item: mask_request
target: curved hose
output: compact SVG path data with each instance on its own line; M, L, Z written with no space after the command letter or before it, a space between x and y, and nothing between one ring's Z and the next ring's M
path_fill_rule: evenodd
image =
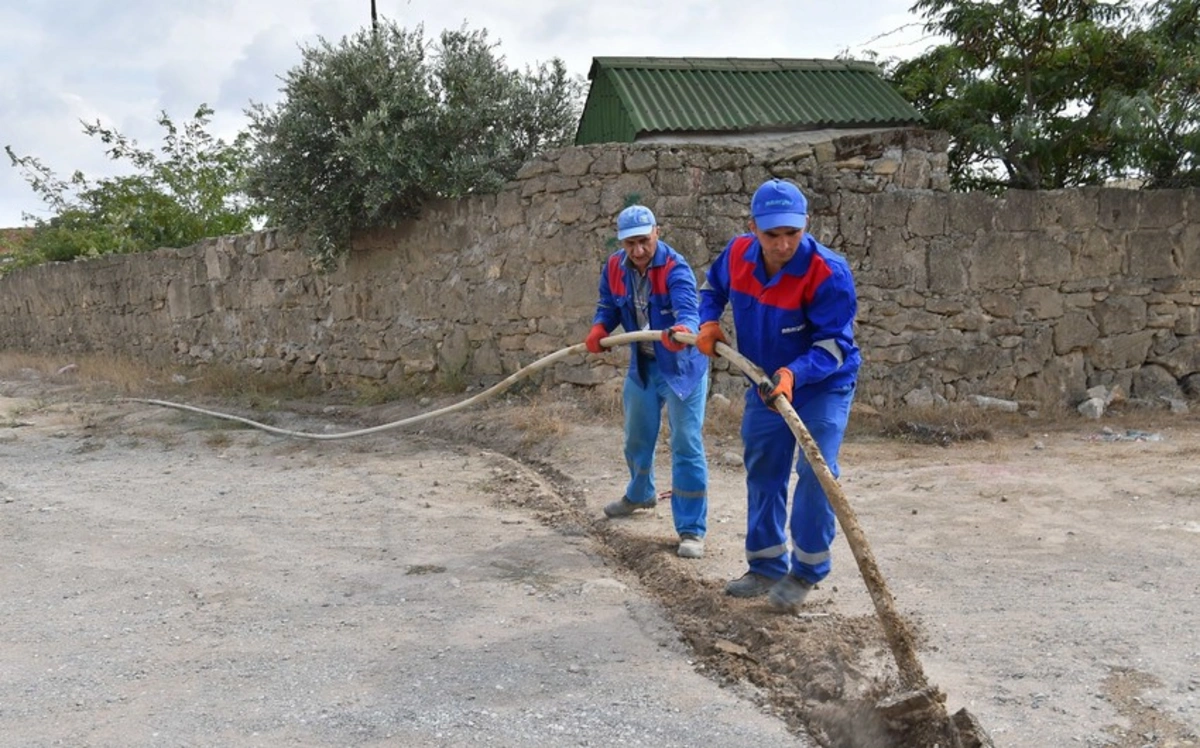
M774 405L788 424L823 489L843 530L882 623L885 635L896 661L902 685L915 691L931 688L917 656L913 637L901 618L853 509L807 428L788 401L781 398ZM521 369L487 390L453 405L401 420L364 429L336 434L317 434L277 428L240 417L162 400L130 398L124 400L162 406L238 422L275 434L315 440L332 440L356 437L410 425L464 409L503 392L520 380L572 354L586 352L586 345L580 343L552 353ZM728 345L718 342L715 347L717 353L735 365L757 385L769 378L761 369ZM612 335L601 340L601 345L610 348L622 344L660 339L661 331L649 330ZM678 332L675 339L687 344L694 344L696 335ZM944 716L944 704L939 702L939 707Z
M161 400L140 398L122 398L123 401L145 403L237 422L274 434L305 439L329 441L363 436L415 424L464 409L502 393L521 380L573 354L586 352L586 344L580 343L552 353L524 367L495 385L459 403L397 421L358 430L333 434L323 434L289 430L275 427L241 417L184 404ZM608 336L601 340L601 345L609 348L628 343L657 340L661 337L661 331L639 331ZM679 334L678 339L686 343L694 343L694 336Z

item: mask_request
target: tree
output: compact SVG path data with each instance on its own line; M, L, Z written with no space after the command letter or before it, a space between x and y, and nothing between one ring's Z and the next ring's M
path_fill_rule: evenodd
M1153 3L1142 11L1143 25L1132 35L1129 46L1138 56L1129 62L1142 72L1140 86L1128 91L1114 91L1107 105L1107 114L1114 120L1115 142L1122 161L1128 165L1132 175L1143 177L1149 187L1200 186L1200 0L1177 0Z
M99 123L83 123L85 135L98 138L106 147L106 154L114 161L129 162L134 174L93 180L78 171L64 181L34 156L17 156L9 145L5 149L14 167L21 169L24 179L55 214L48 220L26 214L25 219L34 222L34 233L22 249L17 266L114 253L187 246L206 237L249 231L259 214L243 190L250 153L248 132L240 134L229 144L206 131L214 110L203 104L181 130L164 111L156 121L166 131L160 154L140 147L136 141Z
M951 181L960 189L1047 189L1101 183L1110 178L1146 173L1155 158L1159 172L1194 164L1195 146L1173 164L1163 160L1163 149L1180 148L1196 129L1196 0L1158 0L1146 11L1125 0L919 0L912 8L926 19L926 30L951 40L918 57L890 65L889 78L926 116L931 126L949 132Z
M303 61L285 75L282 101L276 106L253 105L249 111L255 156L251 176L252 192L266 208L273 223L307 238L304 246L326 265L345 252L354 231L387 226L417 216L428 199L498 191L529 158L546 149L570 144L580 109L583 83L569 78L560 59L520 72L508 69L484 31L445 31L436 43L426 41L422 26L410 32L389 21L332 44L322 38L316 46L303 49Z

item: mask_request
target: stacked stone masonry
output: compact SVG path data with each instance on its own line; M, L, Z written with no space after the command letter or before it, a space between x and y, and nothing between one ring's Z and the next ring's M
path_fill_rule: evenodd
M1008 193L1002 197L948 192L944 134L919 130L861 131L816 142L769 141L731 145L636 144L565 148L528 163L502 193L430 205L420 219L395 229L361 235L343 265L328 274L316 271L293 241L273 231L208 240L192 247L27 268L0 279L0 346L13 351L122 354L164 365L219 365L319 379L328 386L405 383L488 384L583 338L591 323L601 262L614 249L613 218L629 201L643 202L658 214L664 237L702 274L732 236L745 230L751 191L771 175L794 179L810 197L811 229L817 238L847 256L856 274L860 300L858 335L865 359L859 398L882 408L918 393L955 402L977 395L1038 403L1077 404L1090 386L1104 385L1147 400L1200 396L1200 192L1092 189ZM621 376L625 352L599 357L579 354L545 375L545 381L595 385ZM713 390L731 394L744 388L744 379L716 362Z

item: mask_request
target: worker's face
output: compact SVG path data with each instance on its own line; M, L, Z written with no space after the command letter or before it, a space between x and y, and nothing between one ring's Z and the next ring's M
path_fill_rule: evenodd
M752 219L749 226L762 246L765 262L769 269L776 271L790 260L796 252L804 234L804 230L800 228L786 227L779 227L764 231L759 229Z
M620 242L631 262L639 271L644 273L652 260L656 249L658 238L658 226L652 229L649 235L630 237Z

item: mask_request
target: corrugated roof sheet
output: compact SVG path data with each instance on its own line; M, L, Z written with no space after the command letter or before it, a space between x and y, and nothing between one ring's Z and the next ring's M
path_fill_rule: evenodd
M635 130L640 134L672 131L713 132L767 129L882 126L906 126L921 123L922 115L882 78L872 63L854 61L798 59L596 57L589 74L594 86L601 75L608 78Z

